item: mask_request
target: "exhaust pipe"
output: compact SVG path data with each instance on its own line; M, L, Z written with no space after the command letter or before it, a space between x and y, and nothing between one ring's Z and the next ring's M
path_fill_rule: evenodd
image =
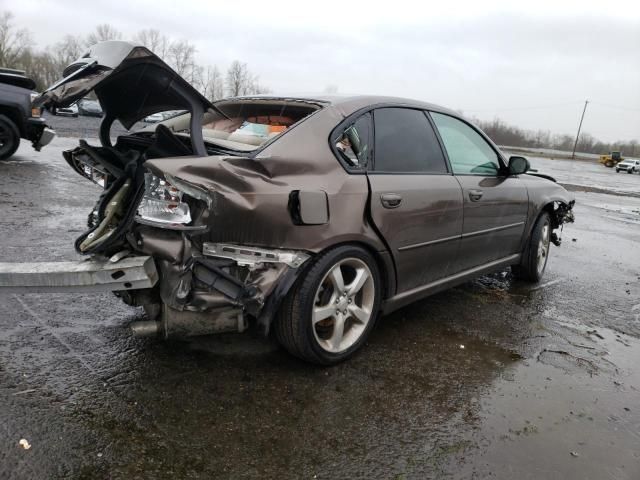
M132 322L129 326L134 336L143 337L184 338L193 336L232 332L240 333L248 329L248 322L241 309L237 308L228 308L214 309L204 312L180 311L164 306L159 320L142 320Z
M145 321L135 321L130 324L130 328L132 332L135 337L153 337L158 336L160 331L160 327L159 322L151 320Z

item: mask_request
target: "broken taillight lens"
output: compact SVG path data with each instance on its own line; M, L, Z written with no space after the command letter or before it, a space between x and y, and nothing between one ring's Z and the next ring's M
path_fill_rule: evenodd
M138 217L144 221L163 224L177 224L186 225L192 221L189 207L187 203L183 202L183 192L165 180L158 177L150 173L145 173L145 191L137 212Z

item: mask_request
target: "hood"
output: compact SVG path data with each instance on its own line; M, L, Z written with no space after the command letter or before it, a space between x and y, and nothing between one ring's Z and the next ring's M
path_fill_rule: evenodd
M35 81L23 75L5 72L0 72L0 83L2 83L30 90L35 90L36 86Z
M145 47L122 41L105 41L93 45L77 60L64 69L64 78L47 89L33 103L38 106L65 107L94 91L107 118L120 121L125 128L129 129L137 121L151 114L168 110L193 110L193 102L198 104L198 110L215 107L193 87L162 60Z

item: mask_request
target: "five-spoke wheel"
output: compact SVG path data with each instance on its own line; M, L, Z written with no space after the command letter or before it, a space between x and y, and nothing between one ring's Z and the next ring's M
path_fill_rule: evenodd
M549 255L551 235L551 221L548 212L543 212L537 220L532 230L532 232L526 247L522 254L520 264L512 266L512 271L518 278L532 282L539 282L543 275L547 264Z
M349 357L363 344L377 317L381 299L379 274L376 262L365 249L355 246L340 246L319 255L307 269L287 297L281 306L275 327L276 336L282 345L293 354L310 362L327 365L336 363Z

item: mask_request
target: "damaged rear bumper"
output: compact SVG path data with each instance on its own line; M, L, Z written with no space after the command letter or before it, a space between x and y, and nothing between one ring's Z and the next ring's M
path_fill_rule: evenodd
M138 248L151 255L156 259L160 279L157 287L147 292L137 292L121 291L116 293L128 304L145 307L151 320L131 325L135 334L141 336L181 337L226 332L241 332L247 329L250 319L254 319L257 329L267 335L270 325L282 301L297 279L311 255L307 252L205 242L196 246L186 235L154 229L138 229Z
M154 287L158 280L158 274L153 259L149 256L134 256L114 262L107 260L90 260L62 262L14 263L0 263L0 292L11 293L44 293L67 292L97 292L148 289Z

